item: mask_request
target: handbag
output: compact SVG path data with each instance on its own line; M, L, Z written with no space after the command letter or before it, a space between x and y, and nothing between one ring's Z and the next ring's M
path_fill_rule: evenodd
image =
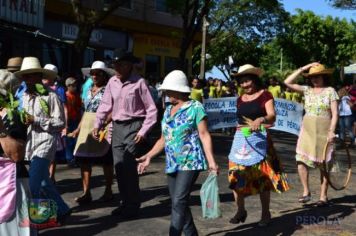
M38 229L42 229L60 226L60 225L57 220L57 206L55 202L53 200L49 199L30 199L29 205L29 209L30 227Z
M221 217L220 203L219 192L217 177L217 174L215 173L210 172L207 178L203 184L200 191L200 196L202 207L202 214L203 218L210 219L214 219L220 217Z

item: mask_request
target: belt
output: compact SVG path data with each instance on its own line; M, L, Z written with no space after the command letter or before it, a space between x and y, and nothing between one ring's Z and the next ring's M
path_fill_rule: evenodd
M146 118L140 117L136 118L135 118L127 120L115 120L114 122L117 124L126 124L138 121L142 121Z

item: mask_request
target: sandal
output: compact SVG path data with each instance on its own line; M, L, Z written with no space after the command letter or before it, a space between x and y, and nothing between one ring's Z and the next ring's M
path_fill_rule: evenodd
M324 207L329 206L329 204L328 200L323 201L325 200L318 200L320 201L316 202L316 206L319 207Z
M299 197L298 200L299 203L306 203L310 201L311 199L311 194L309 193L308 195Z
M89 193L87 193L82 195L78 197L77 197L74 199L77 203L82 204L90 203L92 200L91 194Z
M229 222L229 223L233 224L237 224L241 222L244 223L247 217L247 211L245 210L241 212L238 211L235 215L235 216L230 219Z

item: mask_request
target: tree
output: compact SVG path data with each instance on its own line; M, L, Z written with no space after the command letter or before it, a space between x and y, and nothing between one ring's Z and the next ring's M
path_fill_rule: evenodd
M284 35L280 37L281 46L292 61L292 63L298 67L306 64L312 61L320 61L329 66L346 65L351 59L355 59L356 51L356 22L349 22L345 19L333 18L330 15L325 18L316 15L310 11L303 11L299 9L297 15L292 16L289 22L289 27Z
M356 0L328 0L328 1L333 7L347 10L355 10L356 8Z
M227 62L228 56L232 56L235 62L239 65L247 63L258 65L261 56L263 44L273 39L276 35L284 30L284 23L288 16L278 0L220 0L211 10L209 16L211 20L212 24L209 29L210 42L209 43L208 52L212 57L207 65L217 65L220 70L224 71L224 66Z
M74 55L75 59L72 64L74 70L81 68L83 63L84 55L85 50L88 45L92 31L96 27L108 16L120 6L128 2L128 0L116 0L106 1L104 0L102 4L98 4L98 8L94 9L87 8L84 4L85 1L81 0L71 0L71 3L76 21L78 26L78 34L77 38L74 43ZM104 6L104 8L101 7Z
M209 13L209 10L213 1L209 0L165 0L168 7L173 14L179 14L182 19L182 31L180 47L179 60L178 68L184 69L186 65L186 53L190 46L193 41L195 35L201 28L203 17Z

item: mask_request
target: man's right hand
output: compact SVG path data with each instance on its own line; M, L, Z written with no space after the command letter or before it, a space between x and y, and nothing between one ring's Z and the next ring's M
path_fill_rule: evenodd
M92 132L92 135L95 140L99 140L99 129L98 128L94 128Z

